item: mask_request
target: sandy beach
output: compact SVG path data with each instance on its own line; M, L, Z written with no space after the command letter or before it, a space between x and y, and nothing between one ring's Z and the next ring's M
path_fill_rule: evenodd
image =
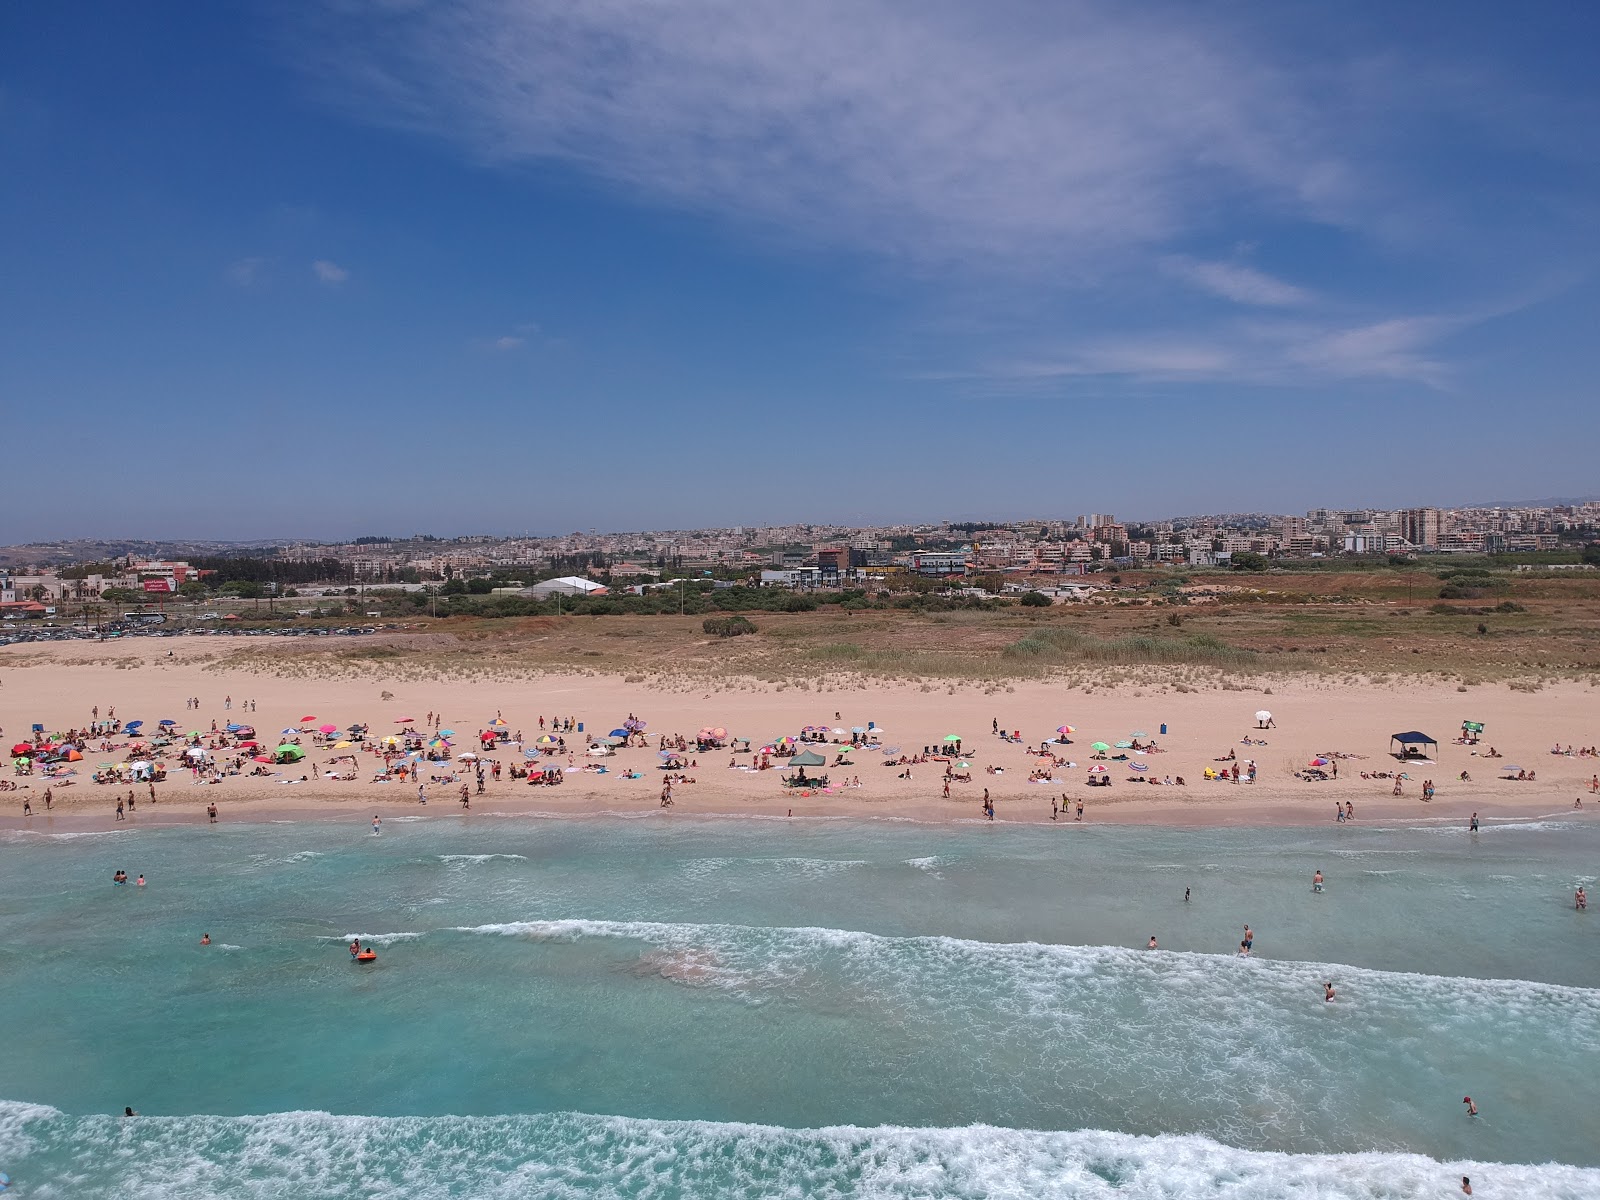
M854 817L946 821L979 820L986 787L1000 821L1050 822L1052 800L1084 801L1086 821L1253 825L1331 823L1335 802L1353 804L1357 821L1525 818L1600 805L1588 788L1600 759L1551 754L1552 747L1595 743L1590 688L1574 684L1533 693L1483 688L1464 696L1448 685L1334 685L1311 675L1274 680L1255 691L1201 690L1180 694L1084 693L1052 685L1021 683L1002 695L894 684L876 689L733 691L664 694L614 677L548 675L517 684L394 683L388 701L370 678L309 680L214 670L185 639L66 646L41 663L13 653L0 656L0 726L9 745L27 739L35 722L50 732L89 724L92 708L153 727L170 716L187 732L249 720L269 742L308 715L340 727L367 722L374 739L402 728L396 718L439 714L458 751L477 749L475 735L498 714L530 740L540 732L539 718L573 718L603 735L633 713L647 721L646 747L625 747L604 762L606 774L572 769L558 788L492 778L464 817L504 814L731 814L767 817ZM140 825L203 820L206 805L216 804L223 820L311 819L419 810L415 783L371 782L383 760L362 750L355 781L321 777L333 753L309 746L305 764L199 784L175 761L152 806L141 783L132 820ZM870 722L884 730L898 762L959 733L971 781L953 781L946 799L941 761L890 768L881 752L819 745L830 763L843 751L852 765L826 768L829 790L785 788L778 769L757 772L729 767L753 761L725 750L690 754L670 812L659 807L658 738L718 725L758 746L812 724L848 729ZM106 827L130 785L93 785L94 766L125 755L89 749L70 782L9 774L0 827L44 830ZM1086 787L1092 742L1126 740L1137 731L1153 737L1159 752L1106 763L1111 787ZM1441 742L1433 761L1399 765L1388 754L1391 733L1419 729ZM1230 753L1257 766L1255 783L1205 780ZM459 814L458 782L428 784L429 815ZM1064 723L1073 727L1072 744L1049 749L1076 767L1058 767L1032 753ZM1338 779L1307 781L1295 775L1318 755L1338 754ZM1487 725L1478 746L1455 744L1467 718ZM1535 770L1534 782L1500 779L1505 763ZM1409 776L1397 798L1391 780L1361 776L1401 769ZM587 764L582 734L567 735L576 768ZM1185 786L1135 782L1134 761L1146 766L1143 779L1184 778ZM519 748L503 747L494 754L506 769L523 758ZM1256 711L1271 710L1276 728L1257 729ZM1022 735L1019 743L994 736L994 723ZM1437 787L1431 803L1420 797L1424 778ZM450 767L423 762L423 778ZM53 810L42 810L45 787L53 788ZM1050 768L1052 780L1029 780L1040 768Z

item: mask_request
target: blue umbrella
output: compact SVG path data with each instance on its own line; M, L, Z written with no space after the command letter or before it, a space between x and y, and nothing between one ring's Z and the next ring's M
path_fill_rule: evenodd
M168 726L166 727L176 726L177 722L172 719L162 719L157 723L161 726Z
M225 726L225 730L230 733L239 731L245 726L235 723L231 723Z
M144 722L141 720L134 720L126 723L125 728L131 730L141 727Z
M613 729L608 736L612 737L625 738L629 735L629 731L625 728L618 727L620 728Z

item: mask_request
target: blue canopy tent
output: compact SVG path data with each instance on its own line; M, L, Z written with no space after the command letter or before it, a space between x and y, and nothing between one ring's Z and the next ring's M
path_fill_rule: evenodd
M1437 752L1438 742L1420 731L1410 731L1393 734L1391 738L1391 754L1398 759L1422 758ZM1398 751L1394 748L1396 744L1400 745Z

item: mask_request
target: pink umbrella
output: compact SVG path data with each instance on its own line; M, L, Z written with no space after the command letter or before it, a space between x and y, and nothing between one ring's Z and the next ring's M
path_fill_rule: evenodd
M271 764L272 760L269 756L263 755L255 755L252 760L258 763Z
M402 724L409 723L415 720L415 718L410 716L396 718L396 723L400 723Z
M326 734L330 734L338 731L338 727L334 724L328 723L319 726L319 731Z
M1103 774L1108 772L1108 768L1106 766L1097 764L1089 769L1088 773L1092 775L1099 774Z

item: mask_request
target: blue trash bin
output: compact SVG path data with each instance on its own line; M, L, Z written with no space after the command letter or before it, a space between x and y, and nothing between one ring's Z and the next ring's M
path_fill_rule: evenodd
M577 725L577 732L584 732L584 723L580 721Z
M1160 726L1160 732L1162 736L1166 736L1168 731L1168 727L1164 722Z

